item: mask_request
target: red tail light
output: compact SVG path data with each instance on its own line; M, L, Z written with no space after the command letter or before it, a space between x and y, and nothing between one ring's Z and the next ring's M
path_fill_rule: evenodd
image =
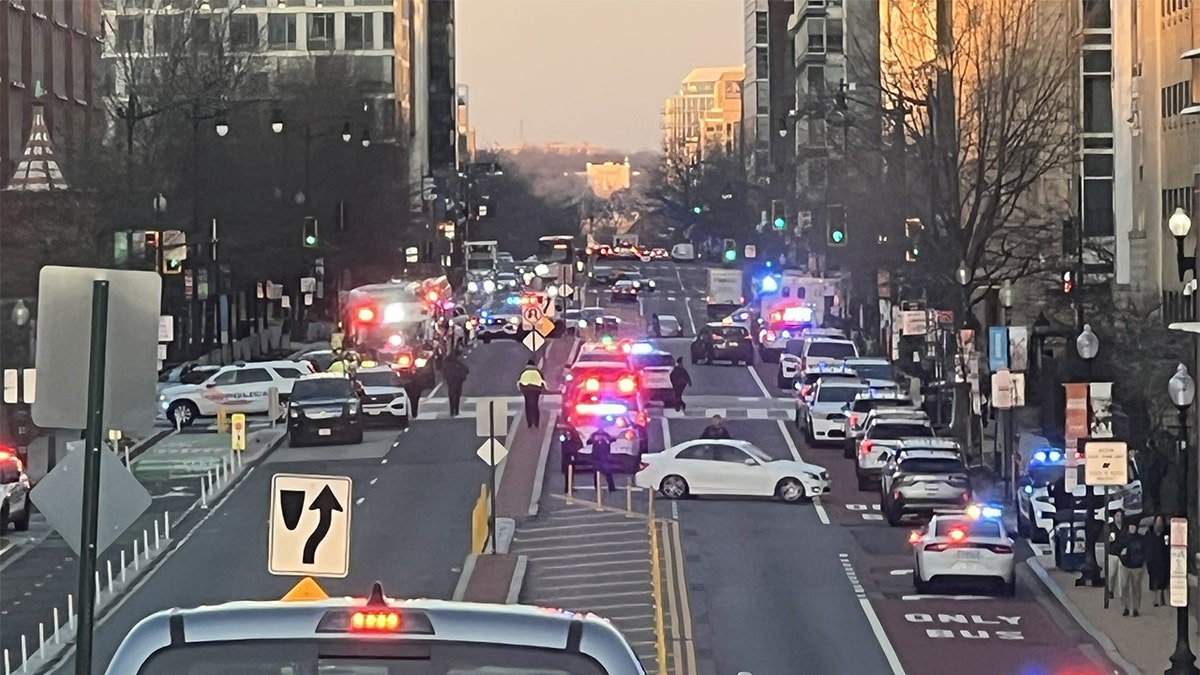
M954 528L949 531L947 536L954 542L960 542L966 538L966 534L965 530L958 528Z
M628 394L634 393L637 388L635 380L632 378L621 378L618 383L618 388L621 393Z
M995 553L1000 554L1012 554L1013 550L1011 546L1003 545L988 545L984 547Z
M365 306L358 309L356 315L358 321L364 323L371 323L375 321L377 317L376 310L372 307Z
M644 471L645 470L649 467L649 463L642 461L640 462L639 463L638 472Z
M918 531L913 530L909 535L908 540L910 544L917 544L922 538L922 534Z
M590 378L586 380L584 385L585 391L591 392L595 392L599 391L600 385L598 378Z
M435 303L438 302L439 298L438 292L434 290L430 290L426 295L426 300L431 303Z
M924 547L924 550L938 552L947 550L948 545L944 543L935 543L933 544L929 544Z
M645 427L648 423L648 417L647 412L641 411L637 413L636 419L638 426Z
M404 354L397 357L397 364L398 366L406 368L412 365L412 359L411 355Z
M626 440L630 440L631 441L635 439L636 437L635 433L631 430L629 430L625 432L624 436Z
M866 456L871 450L873 446L873 442L870 440L863 440L860 445L859 451L861 455Z
M351 616L350 627L351 631L372 632L395 632L399 630L401 623L400 613L393 611L361 611L355 613Z

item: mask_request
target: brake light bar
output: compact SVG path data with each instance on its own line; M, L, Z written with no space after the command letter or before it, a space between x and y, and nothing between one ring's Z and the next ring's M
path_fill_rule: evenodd
M623 378L618 381L618 388L621 393L629 394L635 392L637 388L636 381L632 378Z
M621 404L609 403L596 403L592 404L578 404L575 409L576 413L580 415L599 416L622 415L628 412L627 407Z

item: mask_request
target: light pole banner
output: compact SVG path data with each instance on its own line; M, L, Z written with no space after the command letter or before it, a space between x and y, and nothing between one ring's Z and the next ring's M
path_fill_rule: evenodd
M1064 383L1066 399L1064 429L1065 447L1072 456L1078 440L1087 436L1089 432L1088 415L1088 385L1084 383Z
M988 360L990 370L994 373L1009 368L1009 355L1008 332L1006 327L1000 326L993 326L989 328L988 345Z
M1113 438L1112 422L1113 418L1111 409L1112 405L1112 382L1097 382L1089 384L1089 401L1091 413L1089 436L1093 438Z
M1023 372L1028 370L1029 338L1029 329L1022 326L1013 326L1008 328L1007 342L1009 353L1009 369L1014 372Z

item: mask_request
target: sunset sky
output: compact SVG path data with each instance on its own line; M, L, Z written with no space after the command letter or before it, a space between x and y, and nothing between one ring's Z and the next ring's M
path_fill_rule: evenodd
M743 0L457 0L456 19L457 82L469 85L471 122L477 131L480 147L502 144L586 141L602 147L631 151L659 148L661 137L661 109L664 98L678 90L681 79L694 67L739 65L744 61Z

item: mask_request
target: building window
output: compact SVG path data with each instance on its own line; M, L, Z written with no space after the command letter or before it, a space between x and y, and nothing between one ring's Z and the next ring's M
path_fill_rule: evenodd
M768 47L755 47L755 68L754 77L757 79L769 79L769 68L770 64Z
M818 19L810 19L808 23L808 33L807 52L811 54L821 54L825 53L824 31L824 20Z
M826 20L826 34L825 38L827 51L831 52L840 53L843 51L843 25L841 20L831 19Z
M233 14L229 20L230 43L233 49L243 51L252 51L257 49L259 45L259 27L257 14Z
M62 98L66 98L69 92L67 86L66 64L68 55L68 48L66 44L66 32L61 30L52 30L52 54L53 80L52 89L54 94Z
M182 26L183 16L179 14L162 14L154 17L153 32L153 42L155 51L162 54L171 53L176 46L176 42L182 34Z
M1113 206L1113 178L1089 179L1085 178L1083 192L1083 231L1085 236L1094 237L1112 236L1115 232L1115 226Z
M1110 0L1082 0L1083 25L1085 29L1111 29L1111 15Z
M383 29L383 49L394 49L395 17L393 12L381 12Z
M1111 74L1112 70L1112 52L1108 49L1089 49L1083 51L1083 72L1086 74Z
M207 16L200 16L193 14L190 28L192 45L198 47L206 47L211 45L214 33L212 18Z
M756 102L756 110L758 114L768 114L770 111L770 88L767 86L755 86Z
M368 13L347 13L345 17L345 49L351 50L374 49L372 14Z
M823 66L811 66L806 69L807 89L807 93L815 95L824 95L826 92L826 82L824 70Z
M309 15L307 39L308 51L321 51L334 49L334 15L330 13L314 13Z
M45 70L45 32L48 28L47 22L43 20L33 20L29 35L30 41L30 68L32 83L45 82L46 75Z
M23 44L23 33L22 28L25 24L22 16L14 9L10 9L9 14L9 34L8 38L9 58L9 66L8 79L13 82L22 82Z
M1113 129L1112 99L1111 88L1111 76L1084 76L1083 81L1083 119L1084 133L1112 133Z
M116 44L117 51L124 53L128 52L139 53L143 51L144 39L144 20L142 16L118 16Z
M769 26L768 13L764 11L758 11L756 14L756 44L763 45L769 43Z
M295 14L272 13L268 15L268 44L271 49L280 50L294 50L297 46L297 27Z
M85 44L82 40L76 39L72 39L71 44L72 95L77 101L82 101L86 100L86 78L84 65L86 57L86 51Z

